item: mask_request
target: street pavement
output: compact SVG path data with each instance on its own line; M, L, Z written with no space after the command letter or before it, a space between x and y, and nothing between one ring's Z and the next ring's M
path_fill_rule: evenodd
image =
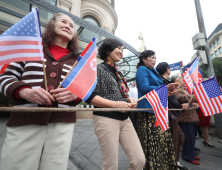
M102 156L101 151L96 135L95 135L93 126L92 119L77 119L77 123L75 124L75 128L73 136L72 144L69 157L70 158L68 170L75 170L79 169L90 170L101 170L102 166ZM198 156L200 157L200 165L194 165L187 162L181 159L180 158L180 162L190 170L222 170L222 140L218 138L210 136L210 141L216 148L205 147L202 143L203 139L196 139L196 147L200 148L201 150ZM129 162L127 155L124 152L121 146L119 144L119 150L118 159L119 161L118 170L126 170L128 166ZM8 118L0 118L0 153L2 148L6 134L5 124Z

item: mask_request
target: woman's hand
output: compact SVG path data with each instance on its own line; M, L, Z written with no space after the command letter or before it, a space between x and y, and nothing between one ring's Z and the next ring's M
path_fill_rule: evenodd
M113 107L118 108L131 108L131 104L124 101L116 101L115 104L115 106Z
M55 101L54 97L48 92L41 88L34 89L24 88L22 89L18 92L19 97L20 97L30 102L35 103L42 105L52 105L52 102L50 101Z
M179 84L177 83L172 83L167 85L168 91L168 96L173 96L176 92L177 87L178 89Z
M131 103L131 108L136 108L138 102L135 102L134 104L135 99L134 99L130 97L127 98L128 103Z
M189 108L189 104L188 103L184 103L183 105L182 103L182 110L188 110Z
M60 88L52 90L49 92L54 94L55 92L55 95L54 96L58 103L65 103L76 100L78 97L71 92L69 91L65 88Z
M198 103L192 103L192 106L198 108L199 108L199 107Z
M178 88L179 84L177 83L172 83L167 85L168 91L173 92L175 93L177 88Z

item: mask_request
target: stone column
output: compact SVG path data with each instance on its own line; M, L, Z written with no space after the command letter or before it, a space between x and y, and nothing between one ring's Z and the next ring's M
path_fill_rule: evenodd
M81 7L81 0L71 0L72 2L71 11L70 12L75 15L79 17L80 17Z

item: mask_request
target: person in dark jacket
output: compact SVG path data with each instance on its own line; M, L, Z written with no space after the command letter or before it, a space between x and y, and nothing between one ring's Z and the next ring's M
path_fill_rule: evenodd
M182 113L178 110L174 110L176 111L171 110L173 111L168 111L169 118L169 122L171 134L174 146L176 160L178 169L183 170L187 170L187 168L182 165L179 161L179 157L185 136L180 128L176 119L177 119L177 115ZM170 81L168 79L170 75L170 68L167 62L162 62L157 65L156 69L160 75L163 81L163 84L167 84L166 85L170 84ZM168 97L168 108L171 108L187 110L189 108L189 104L185 103L180 105L178 102L176 97L175 94L173 95Z
M137 135L135 131L132 123L129 117L129 112L110 111L108 112L93 112L93 121L94 129L98 139L101 149L103 157L103 163L102 170L118 170L118 148L120 143L123 149L129 158L129 170L141 170L145 163L145 159L143 151ZM92 104L97 107L118 108L135 108L137 105L137 103L132 103L135 99L130 98L128 94L129 89L127 83L119 69L117 67L116 62L119 62L123 55L123 43L116 39L111 38L104 40L104 41L98 50L100 58L105 61L97 66L97 83L96 87L94 91L86 102Z
M181 154L182 158L190 163L197 165L199 165L199 162L196 160L200 160L200 158L196 156L195 157L195 152L196 132L196 123L200 122L199 121L199 118L196 109L189 109L191 110L186 110L182 111L180 115L179 114L177 120L179 125L185 136L185 139L183 143L182 150ZM181 83L181 88L178 88L176 93L175 94L178 101L178 103L182 104L185 103L189 103L190 101L189 107L194 107L199 108L196 98L193 94L190 94L184 82L182 80Z

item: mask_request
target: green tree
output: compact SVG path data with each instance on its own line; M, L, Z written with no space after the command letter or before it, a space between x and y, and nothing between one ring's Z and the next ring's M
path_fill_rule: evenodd
M214 69L215 75L220 86L222 86L222 58L220 57L216 57L218 58L214 58L212 61ZM204 65L201 65L200 67L203 74L203 77L206 78L207 78L206 69Z
M220 57L216 57L218 58L215 58L212 60L215 74L218 82L221 87L222 85L222 58Z

